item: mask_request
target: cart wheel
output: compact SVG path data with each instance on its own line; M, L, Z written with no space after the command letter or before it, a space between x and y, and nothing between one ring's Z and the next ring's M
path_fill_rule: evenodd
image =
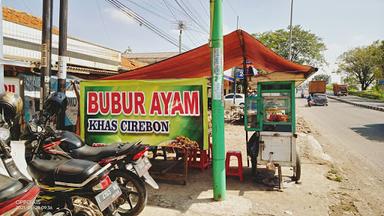
M299 184L299 181L301 177L301 165L300 158L297 152L296 154L296 165L293 169L293 175L292 180L295 181L296 184Z

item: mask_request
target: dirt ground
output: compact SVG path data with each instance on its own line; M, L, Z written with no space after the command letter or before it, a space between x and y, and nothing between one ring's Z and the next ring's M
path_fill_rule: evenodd
M302 164L302 175L300 184L296 184L291 180L292 170L288 168L283 168L284 180L284 188L281 192L274 187L263 184L261 179L252 178L250 168L246 167L246 151L244 127L240 125L226 124L225 129L226 150L242 150L244 173L244 182L240 182L237 177L227 177L227 197L225 201L219 202L213 201L212 180L211 168L204 171L193 169L189 170L188 182L186 186L170 184L159 182L160 190L149 190L148 204L141 215L157 215L161 216L180 215L284 215L330 215L334 216L343 215L380 215L380 210L372 212L362 213L360 209L365 209L363 202L358 202L354 193L350 193L353 187L349 182L330 156L324 153L322 145L315 139L319 135L300 117L298 123L299 135L297 141L297 146L299 150ZM258 167L261 172L262 167Z

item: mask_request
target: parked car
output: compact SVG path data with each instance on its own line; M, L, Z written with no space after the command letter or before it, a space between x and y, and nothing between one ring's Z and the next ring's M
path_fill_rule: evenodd
M326 106L328 106L328 102L327 95L325 94L318 93L314 93L312 96L311 105Z
M235 94L231 93L224 96L225 103L232 105L234 105L243 106L245 103L245 95L240 93L236 93L235 104L234 101L234 95Z

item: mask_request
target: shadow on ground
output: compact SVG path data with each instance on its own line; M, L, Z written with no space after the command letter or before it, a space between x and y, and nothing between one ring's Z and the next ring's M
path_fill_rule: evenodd
M366 138L370 140L382 142L384 142L384 124L368 124L361 127L355 127L351 128L353 131Z
M148 201L147 205L177 210L181 213L184 213L189 210L192 205L198 203L210 203L213 201L212 182L212 169L210 168L203 171L195 169L190 169L188 179L187 185L181 185L159 182L160 188L159 190L150 189L148 192ZM267 186L262 183L263 173L268 173L263 169L258 169L258 174L256 178L252 176L250 168L244 167L244 180L242 183L238 177L227 177L226 179L227 191L236 191L241 201L241 197L247 192L264 191L270 191L276 193L277 189L277 185L273 186ZM293 183L290 178L284 177L284 181Z

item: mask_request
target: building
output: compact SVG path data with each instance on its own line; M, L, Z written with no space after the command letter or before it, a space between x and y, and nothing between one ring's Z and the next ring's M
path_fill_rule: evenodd
M163 60L174 56L180 54L177 52L155 52L151 53L126 53L122 55L130 60L133 60L141 62L147 64L152 64Z
M29 115L34 113L39 108L40 88L40 70L41 52L42 22L41 18L36 17L24 12L9 8L3 6L3 50L4 58L1 62L4 64L5 84L5 90L19 94L24 99L24 109L26 116L26 120L29 120ZM68 57L67 74L67 96L69 100L68 124L74 124L76 121L77 101L73 90L69 80L94 79L117 74L121 71L131 70L145 65L135 60L132 61L122 56L120 51L112 49L93 43L69 36L67 42ZM56 75L58 68L58 48L59 32L58 28L52 27L52 51L51 66L52 70L51 83L51 90L57 90L57 80Z

